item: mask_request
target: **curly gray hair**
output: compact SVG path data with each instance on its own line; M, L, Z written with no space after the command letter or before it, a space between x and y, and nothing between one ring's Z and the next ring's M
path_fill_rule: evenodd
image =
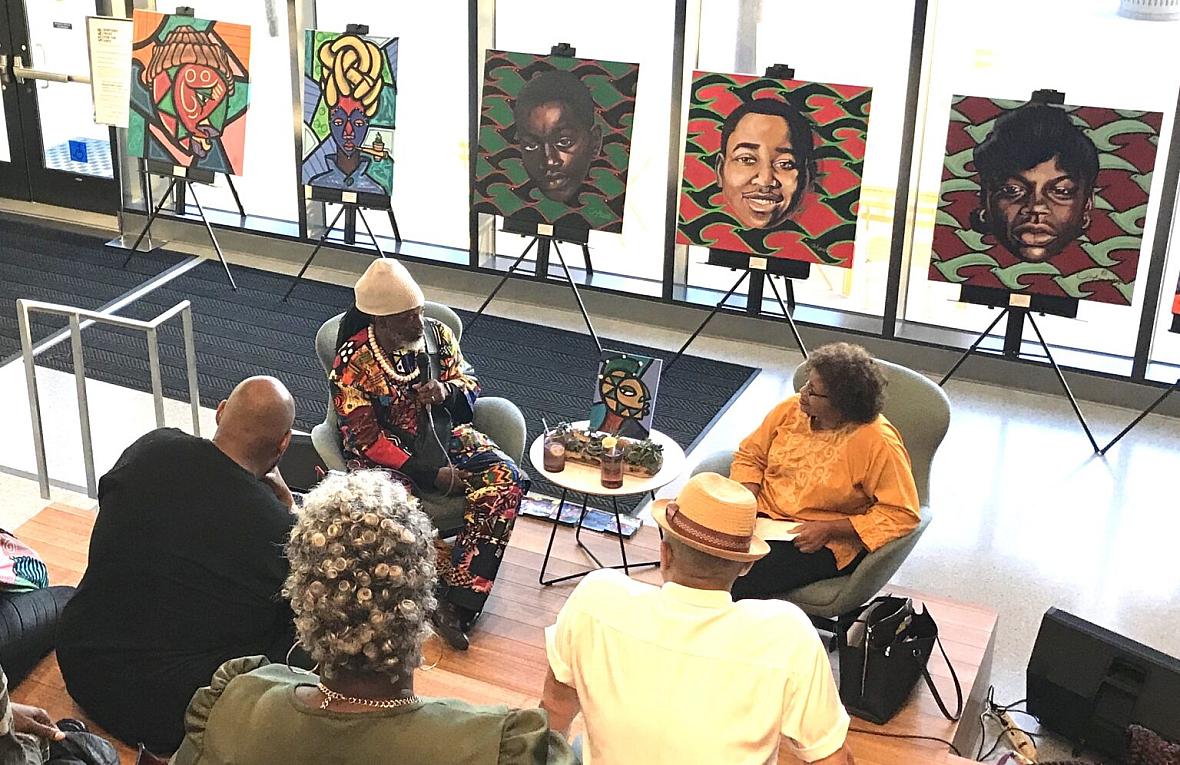
M321 675L331 678L340 670L364 673L400 674L413 671L421 662L420 646L428 631L427 616L438 606L434 594L437 578L433 540L436 533L428 517L420 510L418 502L403 486L381 471L367 470L344 475L332 473L307 495L286 547L291 569L282 591L295 613L295 627L301 644L318 663Z

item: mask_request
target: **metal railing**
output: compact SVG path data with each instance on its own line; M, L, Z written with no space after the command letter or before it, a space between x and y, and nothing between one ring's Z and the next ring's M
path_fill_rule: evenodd
M83 328L97 323L144 331L146 336L149 366L157 427L165 427L164 399L160 364L158 327L179 314L182 325L192 419L193 435L200 435L200 409L191 303L185 299L148 322L95 311L25 299L17 299L17 306L22 353L24 364L39 485L42 499L50 499L50 486L34 357L57 343L43 343L39 350L34 350L29 314L37 312L68 317L88 496L97 498L97 488L81 332Z

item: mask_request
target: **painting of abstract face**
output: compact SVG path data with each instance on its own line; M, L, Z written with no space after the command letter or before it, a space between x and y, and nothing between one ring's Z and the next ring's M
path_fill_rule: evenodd
M871 95L871 88L814 83L743 75L696 72L693 79L677 242L745 253L851 267Z
M1171 329L1172 332L1180 333L1180 283L1178 283L1172 306L1173 319Z
M531 222L557 224L578 228L621 232L638 65L564 57L489 51L485 69L474 202L476 210Z
M242 25L136 10L133 17L132 105L128 136L129 155L174 165L236 175L242 173L249 88L250 27Z
M396 76L398 55L398 39L307 30L305 34L304 99L304 157L301 173L302 183L330 196L350 192L388 198L392 192L393 150L397 94Z
M662 360L614 351L604 351L600 359L589 422L590 429L643 440L650 435Z
M958 96L954 97L931 262L930 279L1042 295L1130 305L1132 297L1162 114Z

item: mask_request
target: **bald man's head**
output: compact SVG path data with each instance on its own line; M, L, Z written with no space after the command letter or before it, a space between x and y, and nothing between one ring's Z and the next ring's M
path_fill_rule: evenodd
M221 449L245 467L260 475L270 471L277 463L289 444L295 413L294 400L284 384L274 377L257 376L248 378L237 385L228 398L220 403L217 410L217 431L214 440Z

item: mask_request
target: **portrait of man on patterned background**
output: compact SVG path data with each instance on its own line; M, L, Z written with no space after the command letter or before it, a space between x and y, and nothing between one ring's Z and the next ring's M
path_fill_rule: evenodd
M1044 262L1059 254L1090 226L1094 187L1098 171L1098 152L1093 143L1063 110L1044 104L1027 104L998 118L991 134L974 151L974 161L980 180L979 206L972 216L973 229L991 235L1012 255L1025 262Z
M692 86L677 237L677 243L848 268L852 265L872 88L733 74L695 71Z
M549 199L567 203L577 195L586 179L591 164L602 150L602 132L596 123L593 100L589 90L578 78L569 72L554 70L536 75L525 84L516 100L514 114L516 138L522 161L531 182Z
M930 280L1005 290L1016 293L1131 305L1162 119L1162 113L1098 107L1058 105L967 96L953 97L929 275Z
M486 62L473 202L475 210L531 222L553 224L575 229L622 232L638 68L636 64L489 50Z

